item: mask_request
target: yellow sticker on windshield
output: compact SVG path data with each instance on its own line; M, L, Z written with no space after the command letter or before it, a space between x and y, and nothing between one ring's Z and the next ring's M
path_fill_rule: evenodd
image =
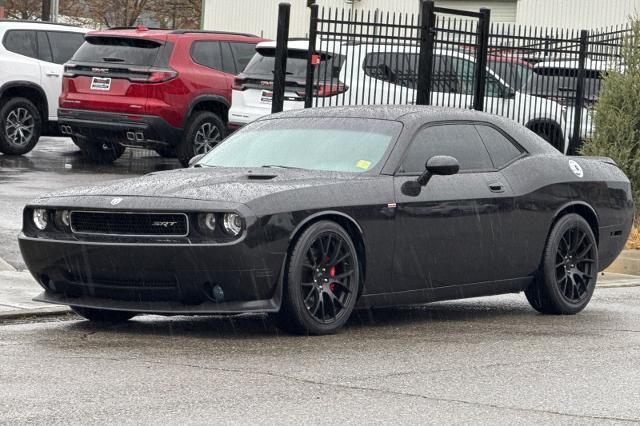
M356 167L364 170L368 170L371 166L371 162L366 160L360 160L356 163Z

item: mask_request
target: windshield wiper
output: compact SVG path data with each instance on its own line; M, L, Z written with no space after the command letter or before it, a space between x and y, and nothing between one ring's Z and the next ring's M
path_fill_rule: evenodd
M263 165L262 168L279 168L286 169L301 170L305 170L305 169L297 167L288 166L280 165Z
M104 62L124 62L125 60L120 58L110 57L105 57L103 58L102 58Z

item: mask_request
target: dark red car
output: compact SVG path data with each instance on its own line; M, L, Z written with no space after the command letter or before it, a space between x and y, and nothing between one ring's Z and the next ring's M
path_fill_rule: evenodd
M114 29L88 33L84 43L66 66L59 112L61 132L70 136L88 158L99 163L113 162L122 155L126 147L154 148L161 156L177 156L184 166L195 155L207 152L226 136L232 86L235 75L242 71L255 52L255 45L263 39L247 34L185 30L155 30L139 27L135 29Z

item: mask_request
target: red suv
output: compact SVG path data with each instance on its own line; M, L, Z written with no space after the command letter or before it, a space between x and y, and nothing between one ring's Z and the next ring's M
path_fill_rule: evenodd
M62 133L71 137L89 159L101 163L113 162L122 155L126 147L152 148L162 156L176 156L184 166L195 155L207 152L226 136L229 107L234 76L242 71L255 53L255 45L263 39L250 35L233 33L184 30L152 30L139 27L135 29L114 29L88 33L83 44L66 66L60 103L59 118Z

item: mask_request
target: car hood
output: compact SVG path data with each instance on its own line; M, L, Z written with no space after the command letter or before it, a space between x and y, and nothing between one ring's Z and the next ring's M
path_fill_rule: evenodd
M49 194L42 198L79 197L87 196L177 198L199 200L232 202L245 204L253 200L277 193L312 187L332 185L349 180L367 178L358 174L284 169L261 169L190 168L149 174L141 177L122 180L96 186L74 188Z

